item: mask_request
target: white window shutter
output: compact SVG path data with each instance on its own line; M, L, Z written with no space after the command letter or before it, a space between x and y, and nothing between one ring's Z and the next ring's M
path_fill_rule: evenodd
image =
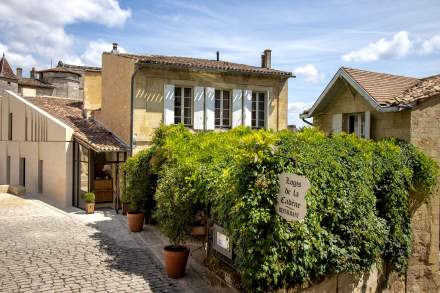
M194 129L199 130L203 130L204 128L204 88L202 87L194 87Z
M265 120L265 128L268 129L269 129L269 124L270 110L272 98L271 91L267 90L269 91L266 91L266 99L265 104L266 102Z
M365 114L365 137L366 139L370 139L371 125L371 115L370 111L366 111Z
M251 127L252 125L252 91L250 90L244 90L243 105L243 116L244 114L243 121L243 125Z
M164 86L164 113L163 122L165 125L169 125L174 124L174 107L175 93L175 89L174 85L166 84Z
M334 114L332 117L332 133L338 133L342 132L342 114Z
M243 104L242 100L243 92L241 89L233 89L232 98L232 105L233 109L232 118L232 127L236 127L242 125L243 123Z
M214 130L215 128L215 88L210 87L206 87L205 90L205 105L206 129L209 130Z

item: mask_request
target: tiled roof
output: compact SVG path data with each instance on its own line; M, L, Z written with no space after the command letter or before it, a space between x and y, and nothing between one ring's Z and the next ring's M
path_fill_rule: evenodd
M29 78L21 78L18 80L18 84L23 86L27 86L45 88L54 88L54 86L50 84L46 83L43 82L37 79Z
M170 56L156 55L139 55L118 53L120 54L117 55L136 60L138 62L145 64L151 64L168 66L178 68L182 68L204 70L211 70L223 72L233 72L266 75L271 75L289 77L294 75L290 72L282 71L273 69L253 66L229 62L220 60L220 61L215 60L195 58Z
M86 71L90 71L101 72L101 67L84 66L69 64L67 64L61 61L59 61L57 67L62 67L73 70Z
M94 121L84 118L82 112L83 103L68 99L49 97L25 97L26 100L60 120L73 129L75 138L97 152L108 152L125 151L129 148L109 131L105 128Z
M440 96L440 74L420 79L415 85L405 91L396 98L401 104L409 104L427 99L436 96Z
M14 73L11 67L6 59L4 53L3 56L0 60L0 77L17 80L18 79L16 75Z
M342 69L350 75L354 81L355 81L374 99L382 106L389 106L398 104L399 102L396 98L404 92L418 83L419 79L415 78L368 71L344 67Z
M75 71L67 69L63 67L53 67L55 68L51 68L43 70L37 71L40 72L61 72L75 74L79 76L81 76L81 74Z

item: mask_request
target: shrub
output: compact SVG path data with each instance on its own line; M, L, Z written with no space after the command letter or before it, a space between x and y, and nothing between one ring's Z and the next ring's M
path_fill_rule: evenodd
M206 132L193 134L181 126L160 127L153 143L154 153L151 158L159 175L159 180L155 197L157 202L155 216L172 243L178 244L184 241L194 217L194 211L201 206L209 206L211 220L225 227L229 234L234 248L234 266L241 276L245 286L251 291L264 291L299 285L316 280L328 274L342 272L357 274L369 271L372 265L382 259L389 263L399 272L405 272L411 247L409 192L419 193L425 202L437 184L438 169L436 164L415 147L400 141L390 140L374 142L343 134L329 137L314 129L305 129L295 133L284 131L277 133L262 130L256 131L241 127L225 132ZM279 184L277 175L283 172L290 172L307 176L311 183L311 188L306 195L307 205L307 214L304 220L289 223L276 214L275 209Z
M155 148L150 148L142 151L131 157L122 165L121 192L121 201L128 204L128 208L130 212L138 212L142 211L146 213L146 217L147 219L151 218L151 212L155 207L154 195L157 177L150 163L151 159L155 153Z
M81 197L86 203L94 203L95 201L95 194L92 192L86 192L88 193L84 193Z

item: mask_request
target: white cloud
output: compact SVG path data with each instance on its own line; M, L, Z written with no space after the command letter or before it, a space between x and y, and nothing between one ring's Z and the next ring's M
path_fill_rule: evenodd
M61 59L76 59L74 47L76 39L65 31L65 27L71 24L83 22L91 22L101 24L109 27L122 26L131 14L130 9L122 9L116 0L65 0L61 1L53 0L28 1L24 0L7 0L0 2L0 30L2 33L1 39L3 43L7 44L9 53L16 54L23 56L29 56L37 60L43 61L47 64L49 60L55 61ZM21 62L15 66L24 66Z
M297 68L293 71L295 75L299 77L303 77L306 82L309 82L314 83L321 82L324 78L324 74L318 71L316 67L312 64L308 64Z
M88 46L83 54L76 60L71 62L80 65L84 65L82 64L93 66L101 66L101 58L102 52L108 52L112 50L112 43L106 42L102 40L97 40L99 41L95 41L89 42ZM118 51L122 53L125 53L126 51L123 47L119 46L118 47Z
M298 127L306 126L306 125L299 117L299 115L303 113L304 111L305 110L310 108L313 104L314 103L310 103L297 101L295 102L289 102L288 109L288 114L289 124L293 124L297 126Z
M375 61L379 59L394 58L401 58L406 56L410 51L413 46L413 42L409 39L407 31L401 31L395 34L391 40L387 40L383 38L378 41L374 43L370 43L367 47L359 50L353 51L343 55L342 58L344 61L367 62Z
M424 41L421 46L421 53L426 54L428 54L436 51L440 51L440 35L436 35L431 38L427 40Z
M4 53L7 59L11 66L14 66L11 64L18 64L22 67L26 69L36 66L37 62L32 56L33 55L25 54L19 54L11 52L7 46L1 43L0 44L0 54Z

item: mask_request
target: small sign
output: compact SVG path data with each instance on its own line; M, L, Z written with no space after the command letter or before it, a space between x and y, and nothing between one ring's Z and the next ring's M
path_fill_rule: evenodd
M304 219L307 211L306 208L305 194L306 194L310 187L310 183L307 177L291 173L283 173L278 175L279 177L279 190L276 207L276 210L279 215L288 221L295 221Z
M224 256L230 259L232 259L232 250L231 248L229 236L227 234L226 230L222 227L215 224L214 223L213 230L213 246L214 250L215 250Z

